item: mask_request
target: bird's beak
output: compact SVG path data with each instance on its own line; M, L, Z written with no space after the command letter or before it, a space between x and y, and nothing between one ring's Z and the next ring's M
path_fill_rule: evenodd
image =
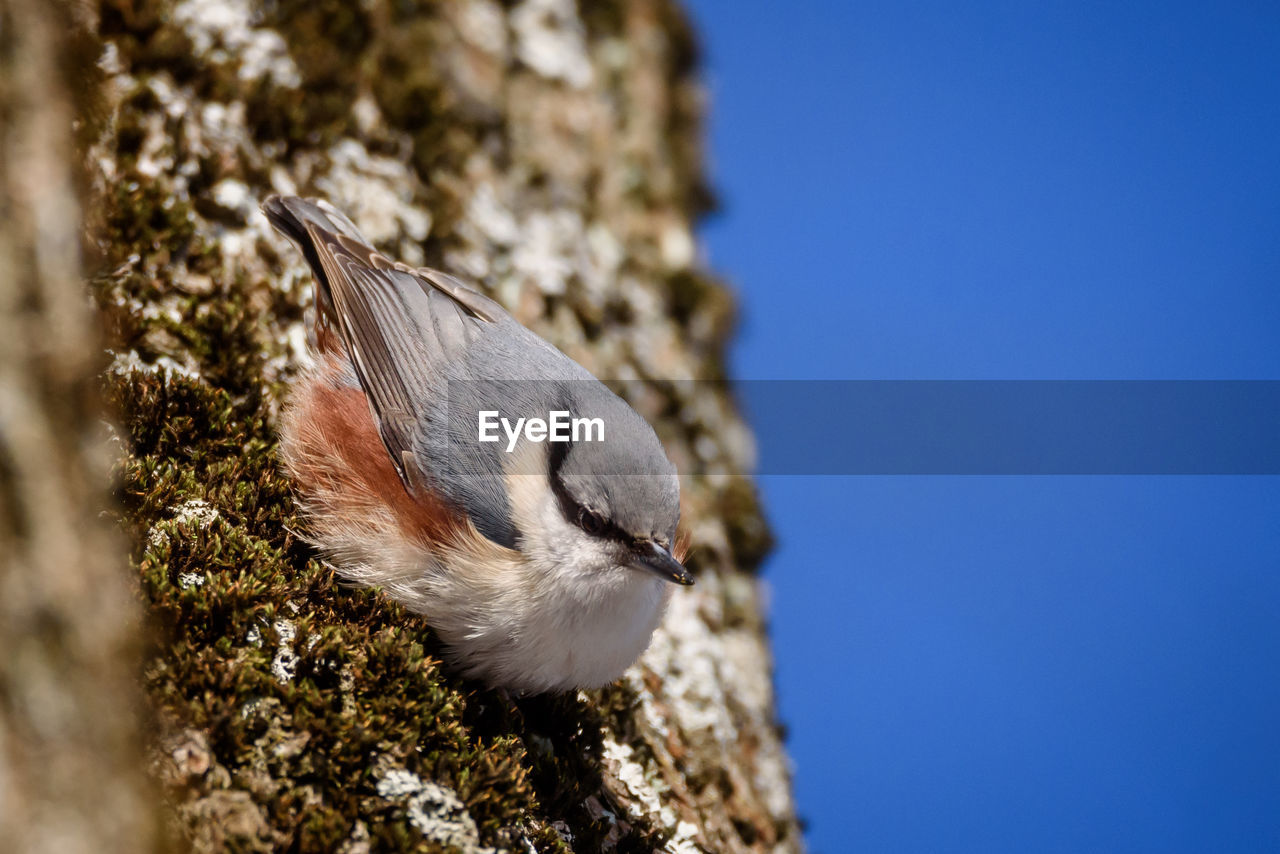
M684 566L678 561L664 548L653 542L643 544L637 554L635 565L638 568L649 571L664 579L681 585L688 586L694 584L694 578Z

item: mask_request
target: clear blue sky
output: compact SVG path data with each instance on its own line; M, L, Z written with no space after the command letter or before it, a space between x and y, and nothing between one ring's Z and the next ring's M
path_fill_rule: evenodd
M740 288L744 316L733 367L743 379L1280 379L1280 8L1273 4L797 2L690 1L704 44L713 111L710 156L725 211L702 228L712 263ZM1280 477L792 477L768 476L761 485L781 545L768 565L781 706L811 847L818 852L1280 851Z

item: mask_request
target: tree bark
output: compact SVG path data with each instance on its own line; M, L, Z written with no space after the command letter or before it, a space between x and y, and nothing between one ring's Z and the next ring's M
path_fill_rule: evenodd
M136 596L127 588L123 542L102 515L108 499L109 454L95 383L102 355L82 281L72 97L68 72L77 63L71 44L72 18L67 7L49 0L0 0L0 651L0 839L5 850L30 852L143 852L156 849L158 834L140 735Z
M154 739L171 815L195 850L295 850L796 851L801 845L774 708L757 566L769 542L745 469L751 439L721 383L733 299L699 261L692 225L712 202L701 171L701 96L694 38L680 9L667 0L621 2L365 0L100 0L103 110L87 118L97 199L89 225L97 248L92 287L116 356L106 384L128 439L119 479L134 568L157 643L147 656L146 689L160 726ZM679 593L651 648L616 686L575 696L514 700L458 679L441 666L429 625L377 594L344 588L293 533L303 525L275 457L275 419L303 353L310 285L305 267L256 210L270 191L323 196L348 213L380 249L411 264L430 264L475 281L523 321L601 377L637 380L626 391L684 473L684 515L693 536L698 586Z

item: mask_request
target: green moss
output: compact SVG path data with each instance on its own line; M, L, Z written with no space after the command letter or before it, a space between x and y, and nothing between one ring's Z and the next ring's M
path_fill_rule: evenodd
M199 246L193 246L196 230L190 205L173 194L170 189L159 183L131 177L113 184L104 200L105 220L102 242L107 252L108 262L123 263L136 254L140 260L153 259L162 264L167 264L177 256L183 256L199 250ZM141 138L134 124L125 123L119 131L119 168L126 173L134 171ZM150 97L141 95L130 108L141 112L153 107Z
M258 140L284 140L291 149L302 147L328 147L349 128L351 105L362 90L368 50L374 35L375 21L366 4L334 0L276 0L265 7L264 25L277 29L286 40L291 55L302 79L302 85L295 89L280 89L266 85L251 85L244 94L247 121Z
M666 120L666 137L677 176L676 185L680 190L679 206L693 221L715 210L718 204L714 191L707 182L703 159L703 140L702 125L703 103L696 77L700 61L700 47L692 24L682 6L675 0L663 0L658 6L663 30L667 40L667 82L670 98Z
M625 32L627 0L587 0L579 4L579 12L589 39L593 42L606 38L617 38Z
M199 70L190 41L182 31L171 23L172 0L102 0L99 4L99 33L114 43L125 66L138 71L149 69L164 70L181 79L197 74Z
M371 91L390 126L408 134L412 142L411 162L425 186L423 203L433 212L433 228L425 249L429 258L440 258L444 247L454 239L453 228L462 215L463 203L450 188L448 177L462 175L468 157L480 147L484 134L501 130L499 114L490 112L483 115L462 109L452 86L447 85L435 60L458 36L444 25L432 0L389 0L388 22L381 35L369 82Z
M693 325L696 317L699 325L707 325L712 348L706 355L706 372L702 375L715 379L721 379L726 361L724 350L735 327L736 307L732 294L721 280L698 268L687 268L669 276L666 282L668 312L675 322L686 328Z
M136 544L134 559L155 640L145 673L153 704L161 719L204 732L226 779L208 773L184 795L195 799L224 784L251 792L277 833L305 850L330 850L349 834L357 818L365 821L375 842L389 850L414 850L422 839L398 806L376 796L375 764L379 758L457 790L488 843L510 844L521 827L547 851L560 848L547 824L553 818L567 821L578 839L602 841L609 830L591 821L581 802L600 790L600 731L610 703L592 704L571 696L513 701L442 671L437 643L425 622L376 592L342 587L291 532L300 526L287 482L278 473L266 412L223 390L194 379L135 372L113 378L107 386L134 452L122 463L119 481L123 524ZM193 500L205 501L219 515L212 522L184 521L174 510ZM271 669L282 644L295 659L292 678L283 683ZM651 850L652 839L638 829L619 850ZM282 619L293 625L292 639L277 631ZM298 750L278 749L304 739Z
M720 515L724 520L733 553L734 564L740 571L753 572L757 570L774 545L774 539L763 517L755 482L745 477L730 478L719 498Z
M481 135L492 128L494 117L483 120L461 109L451 88L443 80L435 59L456 37L440 20L439 3L434 0L381 0L360 4L339 0L278 0L268 6L264 23L278 30L284 37L304 83L295 91L255 85L244 92L248 122L258 141L281 140L292 148L326 148L342 136L354 134L351 106L360 95L371 95L395 134L407 134L411 142L411 163L424 182L423 198L417 201L433 214L433 230L424 249L429 259L439 259L461 214L461 202L452 194L447 176L461 174L467 157L477 148ZM402 137L383 138L376 131L362 141L372 150L400 151Z

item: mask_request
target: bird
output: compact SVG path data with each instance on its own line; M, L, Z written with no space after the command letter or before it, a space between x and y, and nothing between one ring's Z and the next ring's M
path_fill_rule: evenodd
M679 536L680 496L679 476L650 424L587 370L518 322L496 302L446 272L395 262L373 248L350 219L325 200L272 194L260 206L268 221L303 254L315 284L315 323L309 339L310 360L293 384L280 418L279 449L285 472L293 479L308 539L345 580L379 588L425 620L440 639L446 664L463 676L516 695L583 690L613 683L646 649L674 590L695 580L684 564L686 538Z

